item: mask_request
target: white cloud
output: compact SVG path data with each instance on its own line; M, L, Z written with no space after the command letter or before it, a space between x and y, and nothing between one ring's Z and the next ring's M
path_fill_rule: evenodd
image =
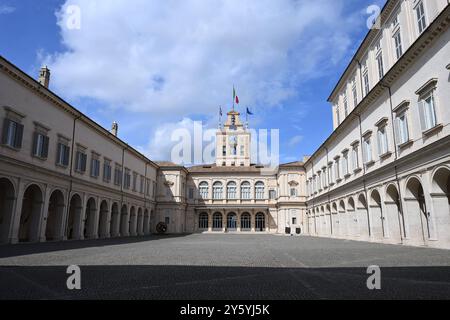
M41 62L49 65L52 71L52 88L69 99L86 98L97 100L119 112L139 112L139 121L145 113L153 124L164 121L155 131L147 152L157 159L167 155L166 132L174 127L189 125L186 119L202 114L207 118L216 116L219 104L226 110L231 106L231 85L235 84L243 106L261 109L279 106L288 99L296 96L301 83L322 75L328 71L343 57L350 44L349 33L353 30L354 23L343 10L344 0L317 0L313 1L291 0L182 0L170 0L162 1L136 0L132 2L124 0L68 0L57 13L62 39L67 51L47 55ZM68 6L79 5L81 18L79 30L67 28L67 22L71 18Z
M288 143L286 144L290 147L295 147L302 142L304 137L300 135L296 135L289 139Z
M255 1L213 0L159 1L135 0L131 6L129 1L69 0L58 13L62 39L68 51L47 57L47 63L51 66L54 87L68 96L97 98L116 108L160 114L213 113L220 104L229 106L231 98L231 85L235 84L244 104L251 105L273 106L296 94L295 85L326 70L326 65L338 60L350 43L346 34L347 27L342 14L342 1L330 0L304 1L282 0L259 0ZM78 5L81 10L81 30L66 29L66 21L72 17L66 11L67 5Z
M16 8L8 5L0 5L0 14L10 14L14 12L15 12Z

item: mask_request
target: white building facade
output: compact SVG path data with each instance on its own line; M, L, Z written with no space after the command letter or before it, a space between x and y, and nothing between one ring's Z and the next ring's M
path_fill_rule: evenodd
M378 22L381 29L371 29L333 91L329 99L333 109L334 130L332 134L306 163L308 198L308 226L310 235L419 246L450 248L450 211L449 207L450 165L450 43L450 12L448 0L389 0L383 9Z

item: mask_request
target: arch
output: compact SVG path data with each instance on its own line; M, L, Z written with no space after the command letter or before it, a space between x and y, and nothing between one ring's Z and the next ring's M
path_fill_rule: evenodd
M144 234L144 218L142 208L138 208L137 219L137 234L141 236Z
M389 184L386 189L385 197L386 215L389 225L388 236L392 238L393 241L397 243L401 243L403 237L406 237L407 234L406 229L405 218L402 211L400 195L399 196L398 188L393 184Z
M222 213L218 212L215 212L213 216L213 231L222 231L223 229L223 218Z
M256 232L261 232L265 231L266 226L265 215L266 214L259 212L261 213L257 213L255 217L255 228Z
M129 225L128 212L128 208L126 204L123 204L121 210L121 215L120 222L121 220L120 227L120 235L121 237L128 236L129 234Z
M408 216L408 223L409 223L411 239L415 242L423 243L433 237L433 227L431 219L431 215L428 210L423 187L421 180L417 177L413 176L406 181L406 190L405 194Z
M150 217L149 210L146 208L144 211L144 233L145 235L150 234Z
M382 205L381 195L377 189L373 189L370 194L370 204L371 226L371 234L374 239L378 240L382 240L386 236L385 229L385 224Z
M255 198L258 200L262 200L266 197L264 196L265 190L265 186L264 182L260 181L257 181L255 184Z
M222 200L223 198L223 186L222 182L218 182L220 181L213 183L213 199L216 200Z
M237 229L237 217L236 213L232 212L231 212L227 214L227 231L236 231Z
M63 192L57 189L53 191L50 197L49 201L47 218L46 225L46 229L45 233L46 241L60 240L62 237L62 232L64 215L65 207L65 198Z
M357 200L357 217L358 223L357 236L361 236L364 240L369 238L369 230L368 209L367 200L365 195L361 193L358 197Z
M240 221L241 231L248 232L246 231L251 231L251 217L250 213L246 212L242 213Z
M88 199L86 206L85 214L85 218L83 222L84 226L83 233L84 239L91 239L96 238L95 233L95 229L96 209L97 211L96 203L95 199L91 197L91 198Z
M432 193L431 197L433 209L432 210L438 238L439 246L447 248L450 247L450 231L449 233L450 225L450 169L447 167L440 167L434 171L432 178Z
M355 202L353 198L354 197L349 197L347 202L348 204L348 210L354 211L356 207L355 206Z
M109 228L111 228L111 226L108 222L109 216L109 208L107 200L103 200L100 205L100 210L99 215L98 226L97 231L98 229L98 236L101 238L105 238L109 236L110 234Z
M26 189L23 196L22 205L22 209L20 218L19 237L19 242L38 241L39 237L39 225L43 207L43 193L40 187L35 184L30 184Z
M110 230L110 237L117 237L120 233L120 221L119 206L117 202L114 202L111 208Z
M15 207L15 190L14 185L9 179L5 178L0 178L0 243L7 243L9 239L11 225L14 211Z
M204 199L208 199L209 195L209 186L208 182L204 181L202 181L199 185L199 193L201 198Z
M73 194L70 201L69 208L69 213L66 228L65 234L67 239L79 239L80 235L80 223L82 215L82 200L79 194Z
M205 231L208 230L209 226L209 217L208 213L202 212L204 213L200 213L198 220L198 226L199 230Z
M229 181L227 185L227 199L231 199L232 200L237 199L237 186L236 182L232 181Z
M129 229L129 235L132 236L136 236L137 234L137 219L136 210L134 206L132 206L130 210Z
M243 181L241 184L241 199L247 200L251 199L251 186L250 182L246 181Z

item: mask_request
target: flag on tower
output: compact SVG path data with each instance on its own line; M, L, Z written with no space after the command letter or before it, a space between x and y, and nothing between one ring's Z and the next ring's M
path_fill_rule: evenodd
M240 102L238 97L236 93L236 91L233 85L233 105L236 103L237 104L241 103Z
M253 113L249 110L248 106L246 111L247 115L253 115Z

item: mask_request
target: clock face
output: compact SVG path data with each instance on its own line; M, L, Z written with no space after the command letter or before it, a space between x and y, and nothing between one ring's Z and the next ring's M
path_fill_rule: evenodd
M235 136L230 136L229 139L230 144L232 145L236 145L237 143L237 137Z

